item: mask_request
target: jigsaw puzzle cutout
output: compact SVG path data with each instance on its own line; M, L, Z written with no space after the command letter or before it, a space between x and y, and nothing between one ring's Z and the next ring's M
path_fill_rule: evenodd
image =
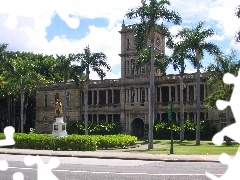
M58 178L52 173L52 169L56 168L60 165L60 161L57 158L53 157L51 158L47 164L45 164L39 156L26 156L24 160L25 165L30 166L31 166L35 164L39 165L38 166L37 177L38 180L46 180L46 178L52 180L58 180Z
M238 76L236 77L230 73L226 73L223 77L223 82L226 84L234 84L234 89L233 91L229 102L222 100L217 100L216 105L219 110L223 110L227 107L230 106L236 122L224 128L213 136L212 140L214 144L219 146L223 143L224 139L225 135L226 136L239 143L240 143L240 133L239 135L240 127L240 117L239 104L240 100L239 96L240 88L240 69L238 72ZM240 165L240 148L238 148L237 152L234 158L232 158L228 155L226 153L222 153L219 158L219 161L223 164L224 164L228 165L228 169L226 171L221 177L217 177L214 175L207 172L206 171L206 176L213 180L230 180L228 179L235 180L240 179L239 169Z
M60 165L60 161L56 158L51 158L47 164L45 164L39 156L29 156L31 155L24 157L24 162L26 166L31 166L35 164L39 165L38 166L37 175L37 180L43 180L47 179L54 180L58 180L58 178L52 173L52 169L56 168ZM13 137L15 130L12 126L8 126L4 128L4 133L6 138L4 140L0 140L0 147L4 146L8 146L16 144ZM7 161L3 160L1 160L0 163L0 171L5 171L7 170L9 166ZM13 180L24 180L24 176L21 172L17 172L13 174Z

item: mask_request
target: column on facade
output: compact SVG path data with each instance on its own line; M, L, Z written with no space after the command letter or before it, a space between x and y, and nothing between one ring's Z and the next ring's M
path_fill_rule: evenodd
M129 127L129 131L131 131L131 116L132 115L128 114L128 119L129 125L128 123Z
M175 113L176 122L180 121L178 119L178 112Z
M171 86L169 86L169 101L170 103L172 98L171 97Z
M206 97L206 85L202 86L204 87L204 100Z
M97 105L99 105L99 90L97 90Z
M129 99L130 100L128 100L130 104L131 102L132 90L130 89L128 89L128 93L129 97L128 95Z
M159 91L160 99L160 103L162 103L162 87L160 85Z
M194 113L194 123L196 123L196 113Z
M128 89L125 89L125 103L129 102L128 101Z
M176 90L178 90L176 85L175 88L175 102L179 101L178 100L178 91Z
M114 89L112 89L112 104L114 104Z
M125 130L128 131L128 114L124 114L125 120Z
M191 119L190 118L189 115L191 114L187 113L187 120Z
M193 88L194 86L194 101L196 101L196 86L194 84Z
M125 60L125 64L126 66L125 67L126 75L128 75L128 62L129 61Z
M106 91L106 104L108 104L108 88Z
M159 117L161 123L162 119L162 113L160 111L159 115L160 119Z
M92 103L90 104L94 105L94 90L92 90Z
M105 114L106 118L106 123L108 123L108 114Z
M204 112L204 121L208 120L207 119L207 112Z
M129 75L131 75L132 71L131 72L132 63L130 59L129 62Z
M145 88L145 102L148 102L148 88Z
M94 114L92 114L91 118L92 116L92 124L94 121Z
M141 88L138 88L138 102L140 102L140 100L141 96L140 98L141 92Z
M137 102L137 88L134 88L134 103Z
M97 114L97 123L99 123L99 114Z
M189 97L190 93L189 95L189 90L190 86L188 86L190 85L186 86L187 90L187 97L186 101L189 101L191 99Z

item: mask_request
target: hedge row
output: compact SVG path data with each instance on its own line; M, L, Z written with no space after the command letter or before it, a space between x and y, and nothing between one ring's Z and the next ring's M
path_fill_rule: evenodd
M157 139L170 139L171 128L171 124L168 122L159 122L154 124L154 138ZM201 140L212 140L212 138L217 132L217 127L209 123L209 121L201 121L200 124L200 133ZM196 138L196 125L195 123L188 120L187 119L184 123L184 139L187 140L195 140ZM172 127L173 131L173 138L175 139L179 139L180 135L180 128L179 124L175 122ZM148 124L146 124L145 127L145 134L147 134L148 130Z
M29 134L15 133L14 135L15 145L10 147L20 149L24 149L47 150L61 150L84 151L95 151L100 148L106 148L104 149L113 148L120 148L122 147L134 145L138 139L134 136L126 135L125 134L113 135L107 135L103 136L99 135L69 135L66 137L53 137L49 134ZM0 139L5 139L5 137L3 133L0 134Z

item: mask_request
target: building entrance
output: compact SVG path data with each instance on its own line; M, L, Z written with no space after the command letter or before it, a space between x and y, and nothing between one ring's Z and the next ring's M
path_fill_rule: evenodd
M139 138L143 138L144 136L144 123L142 119L138 118L137 118L133 120L131 126L132 132L131 130L131 135L133 135Z

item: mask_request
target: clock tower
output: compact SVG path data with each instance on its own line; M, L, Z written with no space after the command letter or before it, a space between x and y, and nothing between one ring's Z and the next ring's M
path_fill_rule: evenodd
M142 76L148 77L150 68L147 64L143 65L142 67L137 69L136 66L136 61L139 55L137 52L136 47L134 41L134 31L136 27L136 25L132 25L126 26L123 21L121 32L120 30L119 32L121 35L121 54L118 55L121 57L121 79L125 81L129 79L133 80L137 77ZM165 36L162 35L160 31L156 31L155 34L154 46L156 51L163 53L165 53ZM155 70L155 75L158 76L161 74L159 70ZM147 42L150 43L150 42L151 41Z

